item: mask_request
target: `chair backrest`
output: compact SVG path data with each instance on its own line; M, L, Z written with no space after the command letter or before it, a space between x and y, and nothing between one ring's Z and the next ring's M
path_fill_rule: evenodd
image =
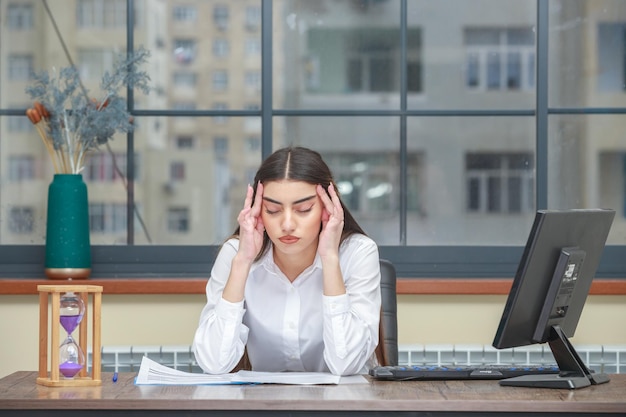
M381 281L381 316L379 330L380 337L378 346L376 350L377 357L380 365L391 366L398 364L398 347L397 308L396 283L396 273L395 268L391 262L384 259L380 259Z

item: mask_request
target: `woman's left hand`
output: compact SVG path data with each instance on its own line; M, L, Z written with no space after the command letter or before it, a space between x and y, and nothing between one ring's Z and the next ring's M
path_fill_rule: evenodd
M330 255L338 256L339 246L344 225L344 212L341 203L332 183L328 186L328 194L321 185L317 185L317 192L323 204L322 215L322 229L319 236L318 249L319 255L323 258Z

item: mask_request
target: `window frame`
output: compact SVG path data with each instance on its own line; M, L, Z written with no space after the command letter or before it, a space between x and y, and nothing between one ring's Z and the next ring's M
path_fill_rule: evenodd
M406 246L407 192L401 192L399 197L400 215L400 244L379 247L380 256L389 260L395 265L399 279L406 278L512 278L524 247L493 246ZM412 110L407 108L406 50L401 53L401 71L400 90L403 98L400 109L394 112L404 127L408 117L456 116L503 117L534 117L536 122L536 209L547 208L548 178L548 116L556 114L583 114L626 113L626 108L614 109L583 108L569 109L548 107L548 0L537 0L536 78L534 87L537 98L535 108L514 110ZM128 204L127 245L92 245L92 278L190 277L207 277L220 245L134 245L135 221L132 204ZM262 125L261 147L263 159L272 153L272 119L277 116L320 116L332 111L304 111L272 108L272 25L273 1L263 1L261 6L262 88L261 107L257 110L238 111L220 110L216 117L260 117ZM0 278L43 278L44 245L3 245L0 255ZM624 245L606 247L597 277L626 279L626 261L622 255ZM407 146L407 128L400 130L400 186L406 190L408 165ZM401 39L406 43L408 0L399 0ZM130 104L134 117L163 116L163 111L137 110ZM183 115L173 109L165 115L192 117L206 116L200 111L185 111ZM0 109L0 116L22 116L24 109ZM134 159L133 132L128 134L128 162ZM133 0L128 0L127 28L134 22ZM127 168L129 184L134 181L135 169L130 162ZM346 115L378 115L371 111L349 111ZM128 30L128 47L134 48L133 31ZM128 201L133 202L133 187L129 187ZM341 111L332 112L341 117ZM384 110L379 115L389 115Z

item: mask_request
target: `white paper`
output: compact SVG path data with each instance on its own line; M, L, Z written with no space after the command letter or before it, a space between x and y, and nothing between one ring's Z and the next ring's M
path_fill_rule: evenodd
M329 373L315 372L271 372L241 371L233 373L215 375L200 373L189 373L164 366L144 356L135 382L136 385L212 385L235 384L293 384L300 385L368 383L362 375L343 377Z

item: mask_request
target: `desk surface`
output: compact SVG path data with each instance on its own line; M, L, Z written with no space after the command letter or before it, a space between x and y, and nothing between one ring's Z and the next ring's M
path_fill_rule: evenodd
M0 414L4 416L13 415L72 415L71 409L84 414L84 410L90 410L88 415L111 415L115 411L124 411L124 415L175 415L175 411L192 410L212 411L219 415L232 414L276 415L289 410L290 415L329 414L333 411L341 411L343 415L386 415L391 412L415 416L423 413L429 415L440 413L445 416L475 412L482 415L486 413L503 414L523 411L535 416L545 414L599 413L626 414L626 374L612 375L610 383L573 390L503 387L496 381L421 381L389 382L372 380L367 384L327 386L269 385L195 386L134 386L135 373L121 373L116 383L111 382L111 373L103 373L103 386L74 388L64 387L47 387L36 384L37 372L16 372L0 380Z

